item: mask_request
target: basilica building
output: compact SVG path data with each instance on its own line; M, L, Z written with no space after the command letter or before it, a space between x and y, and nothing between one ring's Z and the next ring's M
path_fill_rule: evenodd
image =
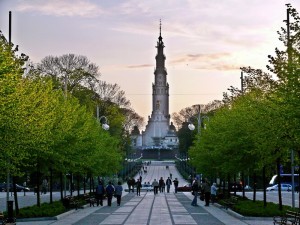
M137 147L154 148L160 147L165 148L176 148L179 144L177 135L175 127L172 122L170 125L169 102L169 85L167 81L167 70L165 66L165 62L166 58L163 51L165 46L164 45L161 34L161 23L160 25L160 32L156 48L157 48L157 54L155 58L156 62L156 65L154 73L154 82L152 85L152 111L151 116L148 116L148 121L146 126L145 131L139 132L136 127L132 133L132 140L133 146Z

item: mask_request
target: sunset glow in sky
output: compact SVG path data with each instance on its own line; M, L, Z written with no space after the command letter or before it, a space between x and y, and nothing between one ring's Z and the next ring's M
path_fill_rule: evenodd
M133 109L147 120L147 116L151 114L152 86L154 79L154 73L156 50L155 46L159 35L159 21L162 20L162 35L165 46L166 66L168 74L167 78L170 86L170 113L177 112L181 109L196 104L205 104L211 101L222 99L222 93L227 91L230 86L240 87L240 67L249 66L266 70L269 54L274 55L276 47L283 48L276 32L286 25L282 21L286 19L286 3L291 3L293 7L300 11L300 0L208 0L129 0L125 1L115 0L0 0L0 30L8 39L8 14L12 10L12 43L19 45L19 51L27 54L34 63L38 63L43 57L50 55L58 56L70 53L86 56L100 67L101 79L111 83L116 83L126 92L126 96L131 102Z

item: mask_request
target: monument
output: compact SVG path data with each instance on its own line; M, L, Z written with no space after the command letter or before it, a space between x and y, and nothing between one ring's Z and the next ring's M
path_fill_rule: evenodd
M166 58L163 51L165 46L164 45L161 34L161 22L160 25L160 31L156 48L157 48L156 63L154 74L154 82L152 85L152 111L151 116L148 116L148 122L146 126L145 131L142 131L141 134L135 130L132 134L133 145L137 147L139 146L157 148L173 148L178 146L178 138L176 134L176 129L172 122L170 125L169 102L169 85L167 81L167 70L165 66L165 62Z

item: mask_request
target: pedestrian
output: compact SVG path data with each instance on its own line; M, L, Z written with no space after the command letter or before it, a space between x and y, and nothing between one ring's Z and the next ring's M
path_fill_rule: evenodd
M107 202L108 206L111 206L112 198L115 190L114 186L113 186L111 181L108 182L110 183L106 186L106 190Z
M177 190L179 182L177 178L176 177L174 181L173 179L174 189L175 187L175 193L177 193Z
M131 177L127 178L128 191L130 194L131 186Z
M198 206L197 201L198 192L199 190L199 186L197 178L194 178L193 182L192 183L192 193L194 196L193 200L191 204L193 206Z
M96 188L96 198L97 206L99 206L99 202L102 207L103 205L103 199L104 191L105 193L104 187L101 181L100 180Z
M139 179L142 184L142 176L140 176Z
M164 181L162 176L159 181L159 189L160 193L163 192Z
M120 181L118 181L117 185L115 187L115 195L117 199L117 206L120 206L121 202L121 200L123 188Z
M170 186L172 185L172 181L171 180L169 176L166 181L167 191L168 194L170 191Z
M209 182L207 178L206 177L202 184L201 187L202 185L202 189L204 193L205 202L205 206L209 206L210 197L211 191L211 187Z
M172 173L170 173L170 179L172 179Z
M47 179L44 179L42 182L42 189L41 194L44 194L42 193L46 194L47 192L48 184Z
M157 180L155 178L154 181L152 183L153 188L154 192L154 194L155 196L158 192L159 184Z
M141 181L138 179L136 183L136 188L137 196L140 196L141 187L142 185L141 186Z
M135 179L132 177L130 184L131 184L132 192L133 193L134 193ZM129 190L129 192L130 192L130 191Z
M217 190L216 183L213 183L212 187L211 185L211 200L212 204L214 204L216 199Z

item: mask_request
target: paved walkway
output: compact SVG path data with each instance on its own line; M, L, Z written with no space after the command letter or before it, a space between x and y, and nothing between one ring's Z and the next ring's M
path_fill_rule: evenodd
M191 206L191 199L194 197L189 193L174 193L173 186L170 193L159 193L155 196L153 192L142 192L140 197L133 193L124 193L122 199L121 206L117 206L116 199L113 199L113 203L111 207L106 206L106 200L103 207L85 207L84 209L74 210L61 216L56 220L17 222L18 225L94 225L178 225L195 225L199 224L212 225L269 225L273 224L271 219L253 218L249 219L245 218L240 218L236 215L230 214L230 210L226 210L222 209L216 205L212 205L205 207L203 202L199 201L199 206L195 207ZM176 176L179 180L180 186L186 183L178 174L174 165L169 165L169 169L165 169L165 165L156 165L154 163L148 167L148 173L143 175L143 182L147 182L162 177L165 179L169 176L170 172L173 174L173 180Z

